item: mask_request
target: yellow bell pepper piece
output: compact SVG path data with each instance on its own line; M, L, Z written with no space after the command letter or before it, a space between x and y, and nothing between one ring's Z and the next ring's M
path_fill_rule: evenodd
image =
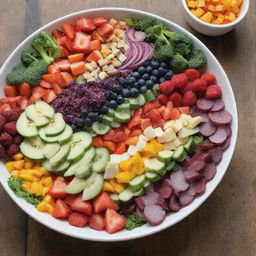
M110 192L114 192L114 188L110 183L105 181L104 183L103 190L106 191Z
M24 156L20 153L18 153L12 156L14 158L12 159L19 160L23 159Z
M121 184L117 184L114 189L115 189L115 191L116 193L120 193L125 189L125 185Z
M128 171L124 171L126 172L121 172L116 175L115 177L118 183L129 183L132 178L132 176L130 172Z
M129 171L131 169L132 165L131 160L130 162L130 158L129 160L124 160L119 163L120 172L121 171Z

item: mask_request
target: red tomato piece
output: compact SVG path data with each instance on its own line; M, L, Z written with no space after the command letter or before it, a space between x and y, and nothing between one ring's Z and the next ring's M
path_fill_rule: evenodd
M53 184L49 191L48 192L49 195L55 198L62 198L68 195L65 191L66 186L67 188L68 183L62 176L58 176L53 183Z
M87 33L80 32L76 32L74 41L73 42L73 50L80 52L89 52L90 46L91 36L86 34Z
M93 19L93 22L96 27L98 27L108 22L107 19L100 17Z
M87 215L91 215L92 213L92 206L90 202L91 201L85 201L82 199L82 195L80 195L82 194L78 195L74 201L73 201L71 205L71 209L77 211L81 212Z
M80 30L84 31L88 32L86 31L91 31L95 29L96 27L93 22L93 20L88 18L82 18L84 17L77 19L76 26L77 29Z
M74 27L72 24L65 23L61 25L62 28L64 32L68 37L69 38L72 40L73 40L75 36L75 32Z
M98 32L100 36L105 37L107 37L111 35L114 31L114 29L112 25L107 23L104 24L97 28L97 32Z
M69 215L68 220L69 224L76 227L84 227L88 221L88 217L85 215L81 213L74 212Z
M99 231L104 229L104 222L103 217L99 214L93 214L89 219L89 224L90 228L97 230L99 230Z
M94 212L97 213L104 211L107 209L119 210L119 206L115 203L107 192L103 191L95 198L94 198L92 203L93 205Z
M111 234L116 232L124 228L126 222L125 218L115 211L116 210L111 209L107 209L106 213L104 217L104 221L105 227L107 232Z
M56 218L67 218L71 213L71 211L69 207L63 200L59 199L57 199L55 205L53 213L53 216Z

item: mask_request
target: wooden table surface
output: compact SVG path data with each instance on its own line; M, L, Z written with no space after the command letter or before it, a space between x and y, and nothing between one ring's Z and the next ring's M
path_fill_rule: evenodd
M255 0L251 1L250 11L245 19L235 30L224 36L213 38L200 35L194 31L185 23L182 13L180 0L132 0L128 1L116 0L90 0L0 0L0 63L1 65L16 46L36 29L58 17L77 11L90 8L109 6L136 8L154 13L171 20L188 29L207 45L221 63L230 79L237 100L239 116L239 130L238 141L235 152L228 171L220 185L207 201L195 212L183 221L172 227L155 235L132 241L113 243L100 243L78 240L60 234L50 230L29 217L18 208L0 186L0 256L34 256L81 255L114 256L121 255L144 256L166 255L171 256L256 256L256 174L255 170L256 160L256 88L255 84L256 80L256 9Z

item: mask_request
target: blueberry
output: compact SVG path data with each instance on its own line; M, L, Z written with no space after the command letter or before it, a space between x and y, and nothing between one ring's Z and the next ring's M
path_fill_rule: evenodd
M118 95L116 101L118 104L122 104L124 101L124 97L123 99L122 95Z
M130 94L131 97L135 97L139 95L139 90L136 88L131 88L130 93Z
M78 118L78 120L77 118L75 122L78 127L82 127L84 124L84 120L82 118Z
M88 114L88 110L87 109L83 109L81 112L81 116L84 117L86 117Z
M139 79L138 82L140 86L146 85L145 84L145 80L143 79Z
M75 132L77 131L77 128L75 124L72 124L71 127L74 133Z
M97 121L98 119L99 113L95 112L92 112L91 118L93 121Z
M117 98L117 94L118 93L112 92L110 93L111 97L110 99L115 100Z
M150 74L145 73L144 75L143 73L142 79L147 80L148 80L150 76L148 75Z
M109 101L107 100L104 105L108 107L109 107Z
M101 122L103 120L104 116L104 114L100 114L98 117L98 121Z
M156 69L155 68L152 72L152 76L153 75L157 77L159 76L159 71Z
M93 112L99 112L100 108L101 107L95 106L93 106Z
M120 85L125 85L126 84L126 80L122 78L119 80Z
M134 79L139 79L140 77L140 76L139 72L136 71L132 73L132 77L136 78Z
M167 70L165 68L161 67L160 66L158 70L159 72L159 73L161 76L166 74L167 72Z
M155 84L157 81L157 77L153 75L151 75L150 77L150 81L151 79Z
M144 93L149 89L145 86L142 86L140 89L140 93Z
M84 119L84 125L89 126L92 124L92 119L88 117Z
M166 76L164 76L166 80L170 80L172 78L173 74L174 73L170 70L164 75Z
M146 71L145 67L141 66L138 68L138 70L139 74L143 75Z
M101 115L102 114L106 114L108 111L108 107L105 105L103 105L100 110Z
M152 68L158 68L159 66L159 62L158 62L154 60L150 62L152 63L151 64Z
M150 66L149 65L146 69L146 71L148 74L152 74L153 68Z
M136 78L132 76L128 78L128 82L130 86L131 84L131 86L136 82Z
M95 117L95 113L93 112L89 112L88 115L89 118L93 119Z
M164 68L168 68L168 66L165 62L161 62L160 65L160 66Z
M131 95L130 94L128 89L123 89L122 92L122 96L126 98L127 98Z
M119 93L117 92L121 92L122 88L122 86L118 84L113 86L113 91Z
M133 84L133 87L136 88L140 88L140 86L139 82L137 82Z
M166 78L163 77L159 78L158 82L159 80L159 83L161 83L165 81L165 79Z
M154 82L151 80L147 80L146 83L147 88L150 89L154 86Z
M111 100L109 103L109 106L112 108L116 108L117 106L117 102L115 100Z

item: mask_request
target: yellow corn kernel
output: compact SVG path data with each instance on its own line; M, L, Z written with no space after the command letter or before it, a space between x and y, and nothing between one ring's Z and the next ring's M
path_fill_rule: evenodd
M103 190L106 191L110 192L114 192L114 188L110 183L105 181L104 183Z
M103 57L107 57L111 52L111 50L106 48L104 49L102 49L101 52L103 56Z
M51 187L53 183L53 181L51 177L50 176L48 177L43 177L41 180L43 185L47 187Z
M30 192L33 194L37 194L35 195L41 196L43 191L43 186L41 182L33 182L31 185Z
M24 162L26 161L22 160L17 160L19 161L14 161L14 168L18 170L21 170L24 166Z
M30 191L31 187L31 185L32 183L28 181L23 181L22 184L22 189L24 189L26 191Z
M200 17L206 12L201 8L197 8L196 10L191 10L191 11L195 16L199 18Z
M26 159L25 162L24 167L25 169L29 169L33 167L34 163L30 160Z
M115 177L118 183L129 183L132 178L132 176L130 172L129 171L126 171L118 173Z
M210 23L212 19L213 15L211 12L209 12L205 13L202 17L201 15L200 19L208 23Z
M10 173L15 170L14 165L14 161L10 161L6 163L6 167L9 173Z
M24 156L20 153L18 153L12 156L14 158L12 159L19 160L23 159Z
M44 186L43 187L42 192L42 196L45 196L49 190L51 188Z
M121 184L117 184L114 189L115 189L116 194L117 193L121 193L125 188L125 186Z
M21 173L17 170L15 170L11 172L11 174L14 178L18 178L19 177L19 173Z
M130 159L128 160L124 160L119 163L119 167L121 171L129 171L131 169L132 165Z

